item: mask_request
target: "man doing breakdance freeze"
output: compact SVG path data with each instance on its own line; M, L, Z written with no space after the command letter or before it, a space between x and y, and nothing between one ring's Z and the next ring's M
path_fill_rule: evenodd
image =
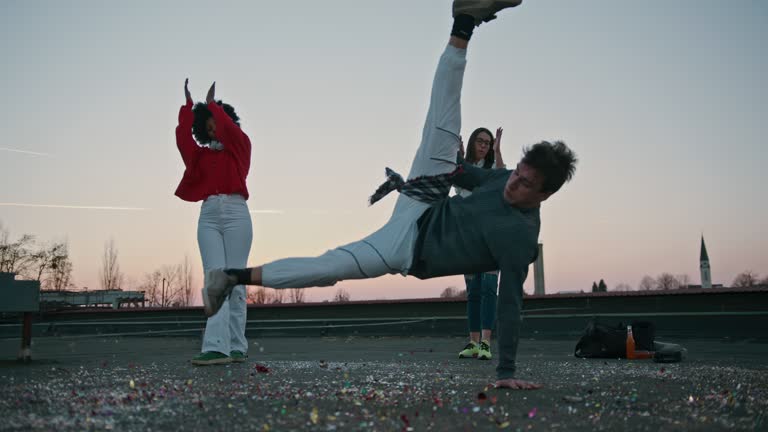
M382 228L363 239L328 251L318 257L281 259L255 268L214 270L207 273L203 296L206 315L214 315L234 285L246 284L275 288L297 288L333 285L340 280L370 278L396 273L415 276L422 279L500 270L501 278L498 299L498 333L499 355L496 386L520 389L536 389L542 385L513 378L521 318L523 286L529 266L536 258L540 225L539 206L574 175L576 156L563 142L541 142L528 147L514 170L486 170L466 164L458 155L461 122L460 99L468 43L475 27L494 18L500 10L518 6L523 0L455 0L453 4L454 21L448 45L439 60L433 83L430 104L421 140L406 181L387 168L388 179L369 200L373 204L393 189L400 191L392 216ZM469 198L447 196L452 184L474 192Z

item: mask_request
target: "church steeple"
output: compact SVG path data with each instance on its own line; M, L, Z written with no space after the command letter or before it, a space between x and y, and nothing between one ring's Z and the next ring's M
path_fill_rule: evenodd
M705 243L702 234L701 238L700 255L700 264L701 284L702 288L712 288L711 276L711 272L708 254L707 252Z
M709 259L705 243L702 235L701 239L700 256L700 262L706 261L709 262Z

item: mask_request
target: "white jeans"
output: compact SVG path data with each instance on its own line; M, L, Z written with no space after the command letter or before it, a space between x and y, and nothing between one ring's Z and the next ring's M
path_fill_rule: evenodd
M251 218L245 199L239 195L211 195L203 202L198 223L198 241L204 272L216 268L246 268L253 236ZM215 351L229 355L234 350L246 353L248 346L245 336L246 316L246 292L243 284L235 287L231 295L214 316L208 318L203 338L202 352Z
M341 280L371 278L389 274L399 273L406 275L412 262L415 243L418 235L417 220L430 205L400 194L390 219L382 228L363 239L328 251L321 256L309 258L290 258L274 261L263 266L262 281L264 286L274 288L297 288L332 285ZM407 179L425 175L443 174L455 170L455 162L460 140L461 116L460 99L466 60L466 51L449 45L441 56L433 82L430 104L421 139Z

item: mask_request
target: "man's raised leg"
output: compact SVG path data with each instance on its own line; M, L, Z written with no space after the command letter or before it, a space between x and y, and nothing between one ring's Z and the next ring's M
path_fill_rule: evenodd
M519 5L522 0L456 0L453 5L454 23L448 45L440 59L435 75L430 102L421 142L414 158L408 178L448 173L455 168L455 161L460 142L459 135L461 124L460 99L466 60L466 51L473 29L482 22L491 20L499 10ZM408 243L409 234L404 230L390 230L386 234L394 233L399 236L390 243L387 253L382 253L382 248L374 245L370 238L329 251L319 257L309 258L291 258L280 260L256 268L219 270L206 279L206 285L203 291L206 314L215 309L220 298L228 293L229 287L236 284L268 286L278 288L331 285L338 280L374 277L401 271L400 262L408 259L402 251L409 248L397 247L396 243ZM410 229L407 219L413 223L428 205L402 195L398 198L392 218L385 227L396 225ZM265 266L269 271L269 280L265 280Z

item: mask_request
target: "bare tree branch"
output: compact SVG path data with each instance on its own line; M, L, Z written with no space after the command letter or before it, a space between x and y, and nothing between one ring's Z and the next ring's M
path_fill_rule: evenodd
M659 275L656 280L657 288L661 290L671 290L679 288L679 281L671 274L666 272Z
M161 268L160 272L162 277L161 286L161 296L160 307L170 307L178 304L181 293L180 274L180 266L166 265Z
M751 270L746 270L736 276L732 284L733 287L751 287L757 285L759 278L758 274Z
M118 260L118 251L114 243L114 239L110 239L104 246L104 253L102 259L102 267L100 271L100 276L101 288L105 290L118 290L122 289L123 275L120 270Z
M681 274L676 276L676 278L678 282L678 287L681 288L688 288L690 284L690 277L686 274Z
M29 234L24 234L15 242L10 242L10 235L7 230L3 230L0 234L0 272L6 272L20 274L25 274L34 261L32 249L34 245L35 237Z
M462 290L452 286L444 289L440 295L440 298L466 298L466 290Z
M639 284L638 289L642 291L655 290L657 286L657 284L655 280L650 276L646 275L641 280Z
M48 276L45 280L43 287L50 290L61 291L73 287L72 276L73 265L68 254L68 245L65 241L52 246L49 252L51 256L48 272Z
M180 288L179 301L178 299L179 306L189 306L191 303L194 281L191 264L188 255L185 255L184 260L180 268Z
M626 283L622 282L618 284L617 284L613 291L631 291L632 289L630 285Z
M246 298L246 302L250 304L266 304L269 300L269 294L265 288L260 286L255 287L251 287L249 290L247 286Z
M349 302L351 298L349 293L345 290L343 288L339 288L334 295L333 301L336 302Z
M272 292L271 298L271 302L276 304L280 304L284 302L285 296L286 293L284 289L273 289Z
M290 300L293 303L304 303L305 299L305 293L304 288L294 288L289 290Z

